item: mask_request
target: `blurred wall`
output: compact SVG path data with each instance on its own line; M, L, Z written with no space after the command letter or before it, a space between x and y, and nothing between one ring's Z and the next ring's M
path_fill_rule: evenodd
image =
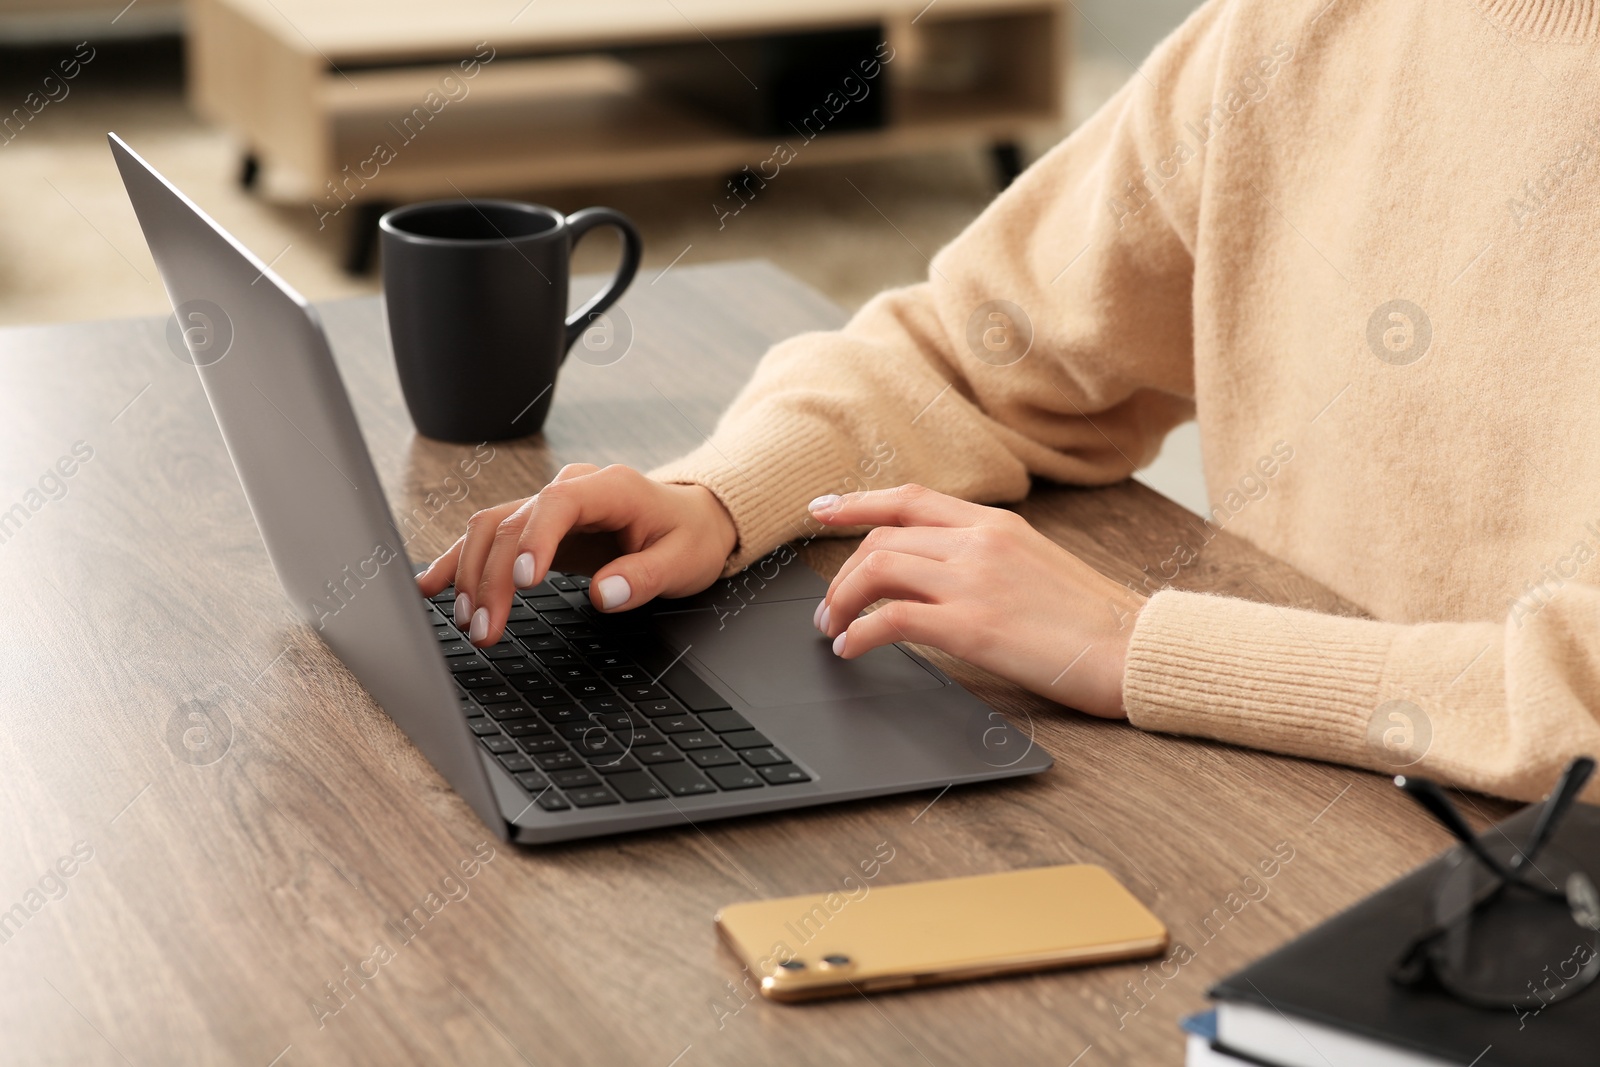
M1077 46L1081 54L1121 58L1135 64L1139 63L1159 41L1184 20L1200 4L1195 0L1072 0L1078 12Z

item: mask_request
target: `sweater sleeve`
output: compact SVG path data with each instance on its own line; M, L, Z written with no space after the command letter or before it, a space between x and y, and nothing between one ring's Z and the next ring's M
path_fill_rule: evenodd
M1393 773L1422 773L1453 785L1524 801L1542 797L1571 757L1600 752L1600 639L1600 588L1571 584L1540 606L1517 604L1504 622L1398 624L1331 616L1170 589L1154 595L1142 611L1132 636L1124 680L1124 703L1131 722L1143 728L1194 735ZM1600 798L1593 782L1587 798Z
M1089 486L1120 481L1153 457L1167 431L1193 413L1192 289L1193 250L1204 159L1187 156L1180 118L1208 110L1230 0L1212 0L1185 23L1106 107L1029 169L932 261L928 281L873 298L841 331L800 335L770 349L704 446L650 473L661 481L704 485L717 495L734 519L740 541L726 568L733 572L786 540L822 533L805 509L815 495L915 482L980 503L1018 501L1033 477ZM1200 180L1164 182L1183 167L1194 167Z

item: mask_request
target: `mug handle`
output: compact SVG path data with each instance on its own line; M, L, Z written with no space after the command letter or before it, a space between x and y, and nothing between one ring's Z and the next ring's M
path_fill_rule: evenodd
M589 207L566 217L569 234L569 253L586 232L598 226L609 225L618 229L623 241L622 260L609 285L570 316L566 322L566 337L563 358L587 327L620 297L634 278L641 260L642 240L633 222L621 212L605 207Z

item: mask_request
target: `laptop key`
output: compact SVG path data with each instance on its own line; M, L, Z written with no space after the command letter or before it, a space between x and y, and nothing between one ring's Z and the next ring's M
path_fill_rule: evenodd
M772 745L772 741L755 729L726 733L721 736L722 742L732 749L739 750L754 748L766 748Z
M555 627L583 625L587 621L581 613L565 606L560 610L549 610L540 612L543 621Z
M443 643L448 643L460 641L460 633L453 625L447 624L433 626L434 634L437 640Z
M551 728L539 719L525 719L508 721L501 724L503 731L513 738L545 736L552 734Z
M552 811L569 810L571 806L554 789L547 789L537 797L535 802L542 809L546 811Z
M676 733L669 736L672 742L682 749L689 750L720 747L717 736L707 731L694 731L696 732Z
M777 748L769 747L767 748L748 749L739 753L746 763L752 766L759 767L788 763L790 759Z
M649 775L642 771L631 771L610 775L606 781L625 801L634 802L665 798L666 794L662 789Z
M552 782L564 790L569 790L579 787L599 785L600 779L587 768L556 771L550 772L549 777Z
M563 646L558 646L551 650L538 652L537 659L546 666L551 667L578 665L579 661L578 657Z
M513 690L502 685L494 688L486 688L474 690L473 696L478 702L488 706L504 703L514 703L519 701L519 695Z
M552 571L547 577L546 581L554 589L567 592L573 592L578 590L578 586L572 577Z
M613 685L620 687L631 685L651 685L652 678L643 669L635 666L624 667L602 668L602 677Z
M502 685L501 680L498 675L484 671L471 673L455 674L455 682L465 688L472 689Z
M459 633L455 633L452 640L447 643L441 643L440 650L442 655L448 657L462 657L477 656L478 650L468 642L461 640Z
M662 700L668 698L668 693L660 687L653 685L629 684L616 687L624 698L636 703Z
M516 745L508 738L497 734L496 736L483 738L481 740L485 748L498 755L516 751Z
M725 748L718 747L693 750L688 753L690 760L700 767L716 767L734 765L740 765L740 761L737 755Z
M703 729L701 723L693 716L684 714L676 716L655 718L651 719L651 726L661 732L669 734L685 732L699 731Z
M532 771L535 766L533 760L518 751L498 756L498 760L506 770L513 772Z
M511 675L507 679L508 684L525 694L536 692L558 693L555 683L538 673Z
M452 673L484 672L489 669L488 661L474 652L473 654L452 655L444 661Z
M602 671L614 669L632 668L637 669L637 665L632 662L628 657L619 652L611 651L585 652L585 658L591 667Z
M619 803L616 797L603 785L581 788L567 791L566 796L576 807L585 808Z
M601 636L591 636L577 639L572 642L572 647L581 654L591 658L597 655L616 654L620 653L621 647L617 641L609 637Z
M508 622L523 622L536 620L538 616L534 610L524 604L514 602L508 613Z
M669 699L640 702L635 702L633 706L644 715L653 718L671 716L678 716L686 714L686 709L675 700Z
M573 747L577 749L580 754L586 756L618 756L626 754L629 750L629 746L611 737L598 734L591 734L580 740L572 741Z
M582 703L585 709L596 713L629 712L631 707L627 702L616 696L604 696L584 699Z
M549 788L549 780L542 774L536 771L527 771L514 776L519 785L530 793L539 793Z
M581 699L604 697L611 695L612 691L607 684L597 679L592 681L585 681L567 680L563 683L566 689L574 696Z
M673 795L682 796L698 795L715 792L715 788L698 770L686 763L655 765L651 769Z
M658 745L633 749L631 754L641 763L648 765L660 764L680 761L684 759L682 752L669 745Z
M625 745L646 747L660 745L666 743L668 737L655 730L647 727L625 726L615 730L615 737Z
M468 724L475 735L491 737L497 735L500 731L497 724L486 719L479 719Z
M606 730L587 716L581 716L555 726L555 732L571 741L578 741L587 736L610 737Z
M699 718L706 727L719 734L732 732L754 730L753 725L739 712L730 709L701 712Z
M536 707L543 708L555 706L570 706L570 699L557 688L521 688L521 692L521 698L531 705Z
M706 772L721 789L732 790L760 787L763 781L756 771L742 766L720 766L710 768Z
M525 704L516 702L487 705L485 709L490 717L496 720L510 720L531 719L534 714L533 710Z
M507 624L505 631L516 637L526 640L538 637L548 637L552 632L548 625L537 619L529 619L521 621L511 622Z
M537 755L533 757L540 767L547 771L553 771L574 768L580 766L578 759L572 752L564 750L557 752L550 752Z
M769 783L774 785L800 783L811 781L811 777L805 772L791 763L757 768L758 773Z
M510 659L527 658L527 654L519 643L502 639L500 643L488 648L479 650L484 656L499 665L498 661Z
M584 754L584 758L595 772L607 775L640 770L641 766L631 755L597 755L593 756Z
M522 750L532 755L537 755L555 752L568 752L568 746L564 740L553 734L548 734L541 736L530 735L517 738L517 743Z
M558 704L549 706L543 706L539 708L540 716L553 726L578 721L587 721L587 714L573 704Z
M538 667L528 658L507 658L494 661L493 666L508 678L517 675L538 674ZM539 679L543 680L541 674Z

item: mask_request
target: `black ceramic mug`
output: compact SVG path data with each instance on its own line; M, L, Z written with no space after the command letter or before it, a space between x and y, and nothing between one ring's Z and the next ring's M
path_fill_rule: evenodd
M390 337L405 401L419 433L455 443L522 437L540 431L551 406L557 373L572 344L628 287L640 262L642 243L634 224L620 212L604 207L586 208L567 217L545 206L502 200L461 199L414 204L387 212L380 221L383 284ZM623 238L622 262L609 285L569 317L567 313L571 250L584 233L598 226L614 226Z

